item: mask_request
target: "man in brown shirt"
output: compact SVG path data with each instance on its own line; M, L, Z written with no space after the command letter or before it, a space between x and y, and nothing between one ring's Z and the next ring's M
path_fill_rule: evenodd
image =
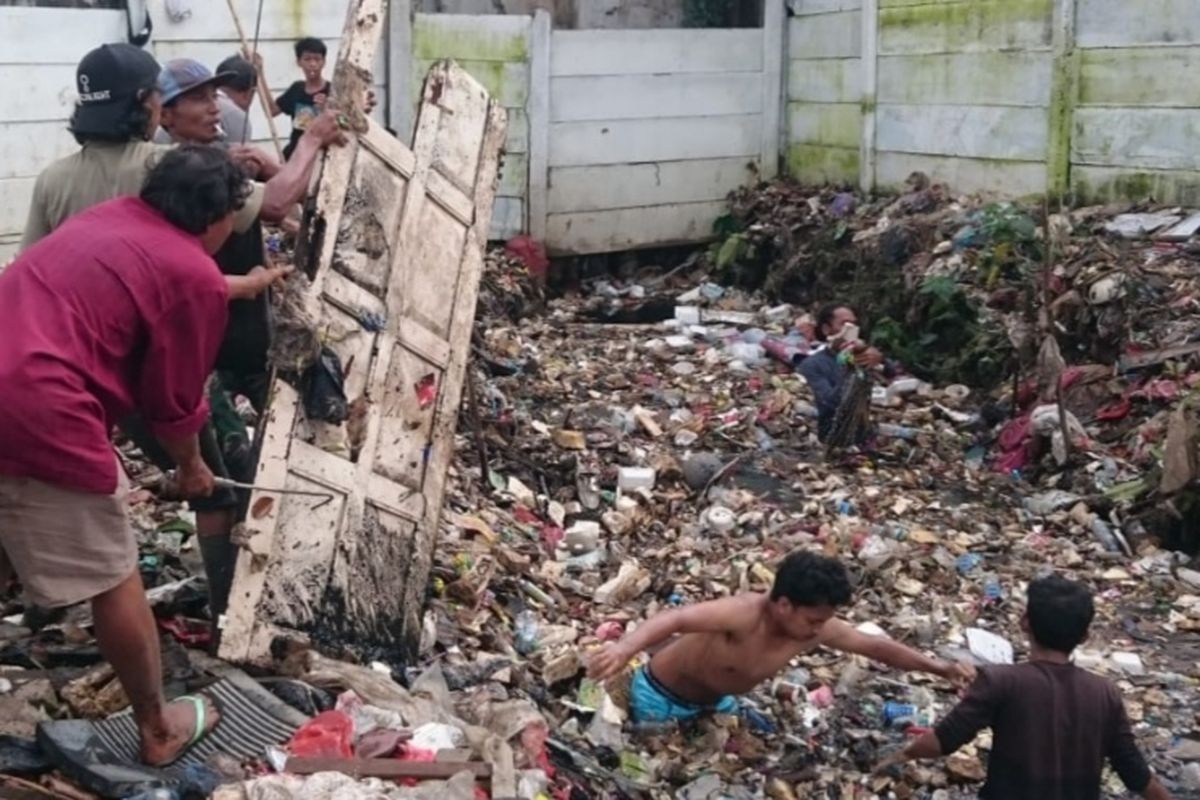
M1169 800L1169 793L1153 776L1134 738L1119 690L1112 682L1074 666L1069 659L1073 650L1086 639L1095 612L1091 592L1084 586L1055 575L1031 582L1028 591L1028 607L1022 623L1032 642L1028 663L983 668L965 697L938 726L883 762L882 769L910 760L935 758L950 754L971 741L982 728L992 728L993 742L986 781L979 795L986 800L1099 800L1103 764L1108 761L1129 790L1151 800Z

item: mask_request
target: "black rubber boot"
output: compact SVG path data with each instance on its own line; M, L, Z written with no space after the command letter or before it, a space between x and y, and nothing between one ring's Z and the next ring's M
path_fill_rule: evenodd
M215 624L226 611L235 568L238 548L234 545L228 535L218 536L197 536L206 573L209 590L209 599L210 613Z

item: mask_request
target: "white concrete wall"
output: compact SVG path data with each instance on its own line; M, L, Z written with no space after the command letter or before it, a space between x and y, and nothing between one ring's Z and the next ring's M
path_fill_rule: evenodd
M762 30L651 30L643 31L556 31L551 39L549 165L546 240L551 251L578 253L613 251L633 247L702 240L711 235L712 224L724 211L727 192L755 177L762 163L764 129L768 105L777 107L780 98L765 99L763 35Z
M528 106L530 97L532 17L513 15L484 15L416 14L411 38L413 43L412 95L413 99L421 97L420 87L429 68L436 60L451 58L481 82L506 110L508 115L508 132L498 194L495 202L491 235L492 239L506 239L528 228L527 196L528 192L530 143Z
M1077 35L1079 82L1072 139L1072 178L1075 194L1085 203L1114 197L1140 199L1150 194L1165 201L1200 206L1200 2L1193 0L1077 0Z
M921 171L959 191L1021 197L1046 192L1080 202L1153 199L1200 205L1200 153L1194 145L1200 126L1200 89L1192 78L1200 68L1200 3L1195 0L850 0L789 0L794 15L790 23L788 161L789 172L802 180L895 189L914 171Z
M792 0L793 17L789 26L786 126L787 136L786 162L789 173L817 183L856 184L860 178L860 143L863 131L862 0Z
M0 31L5 45L0 50L0 77L9 89L0 95L0 263L4 263L15 251L26 216L34 178L51 161L73 152L77 145L65 128L75 102L74 74L77 63L88 50L107 42L126 41L126 13L112 10L0 7ZM299 77L291 44L302 36L315 35L328 43L331 76L347 6L346 0L309 0L303 4L287 0L265 0L259 42L272 92L279 93ZM148 0L147 6L155 25L150 49L160 61L185 56L202 61L211 68L239 50L239 39L225 2L192 0L193 15L180 23L170 21L163 0ZM248 36L252 37L258 0L235 0ZM270 150L268 126L261 109L256 105L252 117L256 142ZM382 54L376 70L379 117L387 111ZM282 116L275 121L285 142L291 128L288 120Z
M124 39L126 28L124 12L110 10L0 7L0 29L4 44L0 51L0 78L9 89L0 94L0 264L6 263L15 251L23 230L34 180L44 166L77 146L65 127L75 98L74 74L79 57L100 43Z
M899 0L879 1L876 119L876 186L898 188L912 171L921 170L961 191L990 191L1007 195L1037 194L1045 190L1052 49L1052 0L960 0L920 5Z

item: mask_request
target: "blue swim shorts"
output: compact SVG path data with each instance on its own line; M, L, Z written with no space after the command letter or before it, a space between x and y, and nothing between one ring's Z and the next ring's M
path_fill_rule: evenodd
M631 684L631 706L632 716L635 722L691 721L708 712L725 715L734 715L739 711L736 699L730 695L725 696L712 705L701 705L684 700L662 685L653 675L647 666L642 666L634 673Z

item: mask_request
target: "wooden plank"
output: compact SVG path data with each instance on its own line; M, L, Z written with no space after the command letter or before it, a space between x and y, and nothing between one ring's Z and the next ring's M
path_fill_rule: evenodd
M1200 75L1200 47L1139 47L1111 49L1086 49L1079 53L1080 67L1079 105L1105 105L1127 107L1166 107L1189 108L1200 106L1200 81L1180 80L1180 75Z
M862 13L857 11L806 17L796 17L791 20L789 50L791 57L804 59L823 58L858 57L862 51Z
M419 762L384 759L299 758L290 757L286 762L284 772L297 775L312 775L323 772L337 772L357 779L366 778L384 778L388 779L413 778L424 780L435 779L446 780L462 772L468 772L480 779L491 778L492 765L482 762Z
M336 38L341 35L347 7L347 0L262 0L262 25L259 36L260 40L282 39L294 41L306 36L313 36L324 39ZM224 6L213 3L204 12L194 5L192 15L180 22L172 22L165 7L165 0L147 0L147 7L155 23L154 34L155 41L189 40L193 41L234 40L237 36L230 14ZM259 0L235 0L235 5L242 20L251 27L259 9ZM123 11L122 15L120 40L124 40L125 33ZM334 51L330 50L329 65L332 71Z
M927 106L879 105L878 110L878 146L881 150L974 158L1026 160L1041 160L1047 156L1047 127L1045 111L1032 108L969 106Z
M764 83L762 74L751 73L707 74L703 73L685 73L676 75L640 75L588 76L552 78L550 85L551 93L550 110L552 122L640 119L760 113L764 107Z
M530 34L530 91L528 109L528 129L532 131L528 136L527 204L523 211L527 211L527 222L524 226L536 240L544 240L549 203L549 182L550 132L553 87L551 77L553 32L550 14L544 9L537 9ZM508 220L498 219L494 210L490 236L507 233L509 227Z
M789 141L798 143L832 145L840 147L857 148L862 141L863 129L863 114L860 104L809 104L791 103L789 107Z
M1105 166L1120 166L1137 168L1193 170L1200 166L1194 148L1200 128L1200 109L1163 109L1079 108L1076 113L1072 158L1075 163Z
M733 116L637 120L614 122L574 122L553 124L550 133L550 167L578 166L740 156L758 156L760 149L761 119L760 115L737 115Z
M891 56L881 57L879 72L879 103L922 105L951 104L1044 107L1049 103L1052 61L1051 54L1043 52L979 52L967 53ZM1004 76L1004 80L997 80L997 76Z
M798 143L792 143L788 149L787 158L788 174L800 182L807 184L834 184L847 187L857 185L861 174L861 149L857 147L850 148Z
M860 102L862 91L862 61L861 57L822 59L799 59L793 57L790 63L787 84L789 101L833 103Z
M428 141L422 139L420 120L414 150L418 156L438 150L438 171L454 171L458 159L446 156L446 138L470 155L471 171L455 171L459 185L469 188L475 207L474 219L465 232L464 245L459 255L455 281L431 280L433 262L420 263L421 252L430 252L429 243L406 241L401 228L400 251L415 254L414 262L407 268L405 285L394 287L398 292L389 296L389 306L398 297L411 309L424 308L431 301L451 306L446 332L451 355L436 402L435 418L426 457L427 462L422 493L427 500L426 515L417 538L403 586L404 635L407 652L415 657L422 630L422 611L438 533L448 469L453 458L458 415L474 323L479 284L484 266L484 252L495 199L495 185L501 147L505 136L504 112L493 102L486 105L479 125L473 119L478 97L488 100L480 87L467 85L467 75L451 73L447 78L448 87L426 98L444 103L455 100L455 88L476 101L468 107L453 108L446 116L444 136ZM442 290L438 296L424 293L440 283ZM434 106L427 102L422 114Z
M0 120L8 122L64 121L70 117L74 107L76 95L75 75L76 69L74 65L49 65L39 66L36 71L36 80L30 80L30 66L24 65L0 64L0 81L9 88L0 97Z
M1044 162L1029 162L984 160L887 152L882 150L877 154L876 183L880 189L900 189L911 174L917 171L924 172L934 180L945 184L955 193L980 193L988 196L1003 198L1026 197L1043 194L1046 184L1046 166Z
M788 5L794 16L801 16L858 10L862 8L862 0L789 0Z
M51 162L75 151L79 147L67 130L66 121L59 120L43 122L0 122L0 179L30 177L35 177Z
M1082 47L1121 47L1140 44L1168 44L1174 46L1189 44L1200 44L1200 17L1194 0L1139 0L1132 2L1125 0L1080 0L1078 14L1078 44Z
M649 30L554 30L552 40L551 77L598 75L669 74L692 72L761 72L763 65L760 31L756 30L653 29Z
M323 623L331 636L350 630L367 638L379 629L355 614L358 598L348 598L332 580L342 558L354 556L354 533L366 524L362 494L367 484L359 479L346 431L328 422L301 420L297 391L284 382L278 382L268 409L258 475L276 486L316 480L333 491L336 500L321 508L298 508L294 498L274 499L255 491L251 499L252 510L265 503L265 512L251 513L249 548L239 557L229 609L224 619L220 656L229 660L262 662L270 659L271 637L280 632L305 638ZM395 185L402 177L363 174L370 166L387 164L376 151L404 147L387 136L369 148L363 144L372 140L372 123L366 123L366 132L325 155L316 209L330 234L305 243L315 257L309 307L319 310L323 331L344 331L345 309L324 299L339 292L325 289L349 279L376 294L389 275L377 265L379 244L364 245L383 236L384 220L394 215L401 196ZM333 80L336 91L352 99L343 111L361 123L360 110L383 21L381 0L354 0L346 12L346 31ZM378 374L376 358L344 360L348 386L375 388L366 377ZM353 180L354 197L370 194L368 205L371 222L341 215ZM370 333L355 324L353 341L332 344L342 357L364 339L389 336L392 332ZM378 428L378 406L368 404L365 425L368 436ZM360 573L366 594L377 576L369 567ZM371 532L394 530L373 517ZM375 543L381 560L395 550ZM336 272L330 265L335 251L340 257ZM362 401L371 395L366 393L351 399ZM319 436L319 447L307 442ZM373 440L360 445L370 451Z
M86 52L106 42L124 41L126 34L125 12L117 10L32 8L22 7L0 6L0 29L3 33L4 46L0 63L35 65L57 64L75 66Z
M584 212L652 205L721 200L737 187L754 181L757 176L754 160L746 158L677 161L658 163L556 168L550 172L549 213Z
M28 213L29 206L36 178L32 177L0 179L0 236L6 235L19 234L23 232Z
M862 32L862 78L862 97L863 109L861 120L859 185L861 190L868 193L874 190L878 118L877 114L878 96L878 28L879 0L864 0Z
M788 22L784 0L765 0L763 15L763 37L764 65L761 92L761 109L763 116L761 127L762 145L760 159L760 170L764 179L772 179L780 172L780 153L785 137L783 109L786 103L786 92L784 80L784 69L789 45Z
M1200 205L1200 170L1160 170L1097 166L1075 163L1071 169L1071 197L1079 203L1142 202L1151 199L1156 202L1196 207Z
M880 53L884 55L973 52L1004 50L1048 50L1051 45L1053 0L962 0L962 2L941 3L904 7L885 7L880 9Z
M582 254L620 251L635 248L701 242L713 238L712 224L728 210L724 201L716 201L622 209L574 214L551 214L548 221L547 248L555 254Z
M1200 352L1200 344L1192 343L1146 352L1136 353L1123 356L1118 360L1117 371L1121 373L1158 365L1170 360L1187 357Z
M529 94L530 69L528 63L466 60L459 59L455 62L486 88L491 95L505 108L524 108L528 102ZM414 63L415 75L419 86L435 61L428 60L421 60Z
M417 13L413 30L413 57L418 60L432 61L447 58L463 61L528 62L531 17L523 15L488 14L477 15L438 14Z

